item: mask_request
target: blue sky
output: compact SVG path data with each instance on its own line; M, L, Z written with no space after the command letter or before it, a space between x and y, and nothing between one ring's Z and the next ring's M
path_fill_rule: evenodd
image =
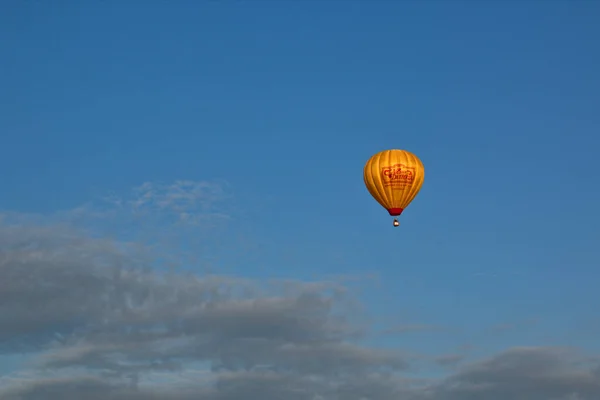
M21 213L50 214L74 208L108 193L124 194L145 182L226 181L233 197L223 212L233 216L213 253L218 272L253 278L315 279L325 276L377 274L379 281L367 284L362 299L378 326L417 323L449 327L449 334L409 334L401 339L403 346L435 353L454 352L461 345L475 346L480 356L518 345L575 345L599 350L598 290L600 191L597 181L600 116L597 111L600 98L599 4L591 1L470 1L168 2L62 2L58 4L7 1L0 12L1 55L0 126L0 209ZM401 227L393 230L388 214L369 196L362 182L362 166L373 153L388 148L402 148L418 154L427 169L423 189L401 218ZM396 346L399 338L375 338L373 343ZM489 333L500 324L518 325L503 333Z

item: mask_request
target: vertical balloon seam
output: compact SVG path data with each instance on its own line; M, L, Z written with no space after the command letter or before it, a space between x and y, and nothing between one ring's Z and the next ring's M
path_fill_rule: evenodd
M364 168L364 179L367 184L367 189L379 204L384 207L385 198L380 194L379 186L375 184L373 173L373 166L376 156L372 156L367 162Z
M382 192L384 197L384 203L385 201L384 208L388 210L392 200L386 188L385 183L382 172L384 167L385 159L385 153L383 152L379 154L377 164L376 172L377 182L378 186L382 188Z
M396 202L397 198L393 185L390 185L385 188L387 194L389 198L387 204L390 208L396 208ZM394 153L394 150L387 150L389 151L385 151L385 163L384 167L388 168L392 166L392 157Z
M410 187L405 203L410 203L415 198L418 193L418 189L420 186L421 176L424 170L420 161L415 155L411 153L410 155L412 159L412 164L415 165L415 175L413 178L413 182ZM408 204L405 205L408 206Z
M382 171L384 167L387 167L385 156L388 156L389 161L389 151L382 151L379 155L377 162L377 180L379 184L383 191L385 198L385 209L389 210L394 203L394 198L388 189L385 185L383 178Z
M406 194L404 190L396 190L393 185L390 185L389 190L393 198L392 202L393 208L403 208L404 203ZM388 164L392 168L392 157L395 153L396 157L395 162L401 164L406 165L406 159L405 161L406 154L401 150L394 149L389 151L388 152L389 159Z
M381 166L381 153L379 153L373 157L373 161L371 165L371 175L374 185L376 189L379 194L381 206L387 209L387 202L388 204L387 194L383 185L380 174Z
M406 187L407 185L405 187L401 192L402 192L401 200L399 203L400 208L404 209L406 206L407 201L410 195L410 191L411 187ZM401 159L400 163L404 165L406 169L407 168L410 167L409 157L409 153L406 152L401 150L402 159ZM407 189L409 190L404 190Z

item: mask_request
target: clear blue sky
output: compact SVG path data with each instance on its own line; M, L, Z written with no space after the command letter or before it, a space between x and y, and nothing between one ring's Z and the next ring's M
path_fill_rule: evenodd
M564 344L593 345L600 332L589 328L599 303L600 169L600 50L599 2L589 1L257 1L137 2L4 2L0 10L0 169L0 209L44 213L73 208L105 192L123 192L146 181L226 179L235 194L235 208L226 210L236 218L234 229L258 242L262 249L249 255L221 255L225 272L254 277L311 278L326 275L379 273L379 287L366 293L367 308L382 321L407 320L453 327L457 333L439 337L432 352L467 343L485 344L490 351L512 345ZM385 211L368 194L362 183L362 165L373 153L390 147L416 152L427 168L423 189L401 218L401 227L394 230ZM484 335L489 326L533 319L538 322L502 335Z

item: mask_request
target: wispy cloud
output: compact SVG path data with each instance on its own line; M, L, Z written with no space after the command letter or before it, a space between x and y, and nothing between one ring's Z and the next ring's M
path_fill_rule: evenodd
M219 209L215 207L231 197L228 191L228 185L224 182L202 182L181 180L170 184L163 184L147 182L134 189L134 197L126 202L138 213L159 212L172 212L177 214L181 220L188 222L196 221L201 218L207 216L230 217L226 210ZM111 201L123 206L124 201L113 197Z

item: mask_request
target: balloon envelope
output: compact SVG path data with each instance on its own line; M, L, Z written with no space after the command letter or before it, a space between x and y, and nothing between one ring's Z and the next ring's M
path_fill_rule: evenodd
M387 210L391 216L396 216L400 215L416 196L420 190L424 180L424 167L420 159L412 153L404 150L393 149L380 152L372 156L365 165L363 175L365 184L368 190L375 200Z

